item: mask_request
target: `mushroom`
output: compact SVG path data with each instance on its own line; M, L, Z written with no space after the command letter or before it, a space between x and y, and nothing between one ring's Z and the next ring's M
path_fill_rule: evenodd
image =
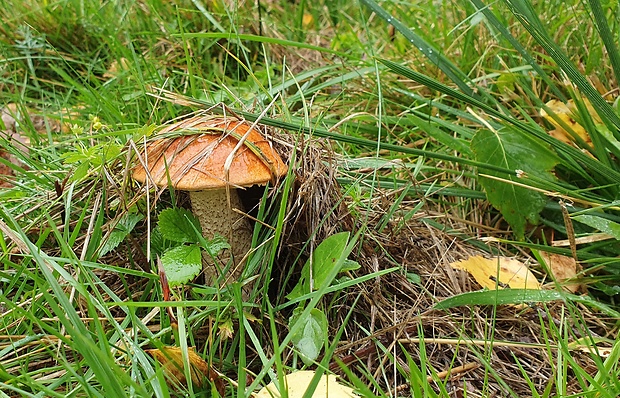
M228 239L231 250L220 257L225 265L232 255L236 271L230 276L238 277L242 270L241 262L251 247L252 229L248 219L234 209L244 210L239 196L240 188L265 184L287 173L287 167L266 139L251 124L231 117L207 116L195 116L173 124L161 130L159 136L170 137L157 139L147 143L144 156L144 164L140 163L133 169L133 179L143 183L148 180L161 187L171 186L178 190L189 191L192 211L199 219L205 238L212 239L217 233ZM210 256L204 256L207 264L204 270L207 283L212 283L218 278L217 268Z

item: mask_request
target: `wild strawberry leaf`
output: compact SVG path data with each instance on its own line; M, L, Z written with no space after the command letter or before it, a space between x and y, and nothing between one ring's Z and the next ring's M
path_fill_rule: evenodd
M477 161L505 168L515 170L514 174L508 176L502 173L493 171L485 171L488 175L523 184L527 184L526 178L533 177L552 182L555 178L551 171L558 162L557 155L536 138L527 136L521 132L506 127L498 131L482 130L478 131L472 141L471 146ZM524 236L526 223L537 224L540 212L548 201L545 195L534 190L491 178L487 178L480 176L480 182L486 192L489 202L502 213L505 219L512 227L516 237L521 240Z
M120 219L118 223L110 234L108 240L104 244L100 251L99 255L100 257L106 254L117 247L129 234L133 229L138 222L144 218L141 214L133 213L127 213Z
M181 245L173 248L165 252L161 259L169 284L172 287L186 283L200 273L202 269L201 252L200 247L196 245Z
M161 233L164 238L175 242L184 243L192 242L193 243L198 242L200 239L197 234L201 232L201 227L197 218L188 210L181 208L171 208L162 211L159 215L158 225Z

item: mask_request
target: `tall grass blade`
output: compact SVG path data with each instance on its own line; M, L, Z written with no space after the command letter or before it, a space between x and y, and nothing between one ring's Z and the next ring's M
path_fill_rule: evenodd
M525 0L503 0L512 12L515 17L557 64L570 80L588 99L592 104L605 124L616 139L620 140L620 118L613 109L579 71L559 45L554 42L545 29L536 12L529 1Z

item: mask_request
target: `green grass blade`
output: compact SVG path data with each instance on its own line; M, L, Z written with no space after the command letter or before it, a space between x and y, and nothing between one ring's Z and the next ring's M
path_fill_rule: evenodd
M530 2L526 0L505 0L505 2L511 10L513 14L538 43L553 59L570 80L590 101L606 125L613 134L615 138L620 140L620 118L613 109L602 97L580 72L563 50L551 38L548 33L544 28Z
M617 45L617 33L615 37L611 31L600 2L599 0L589 0L590 7L600 36L604 44L611 65L617 81L620 81L620 56ZM618 24L617 20L615 24Z
M451 61L440 52L440 51L402 23L396 18L391 15L373 0L361 0L361 2L380 17L391 25L399 32L404 35L407 40L433 63L443 71L459 88L463 92L470 96L477 97L470 85L472 80L464 73Z

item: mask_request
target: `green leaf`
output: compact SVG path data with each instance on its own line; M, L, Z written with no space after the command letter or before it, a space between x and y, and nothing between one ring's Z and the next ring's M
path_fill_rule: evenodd
M197 218L188 210L180 208L170 208L162 211L159 216L158 226L164 238L173 241L181 243L198 242L200 239L197 233L202 233L200 224Z
M83 180L86 176L90 168L90 164L89 162L85 160L85 161L81 162L75 170L70 178L70 181L79 181Z
M144 126L137 129L137 130L132 137L133 142L141 142L144 136L145 137L150 137L156 129L158 127L154 124Z
M231 246L224 237L218 234L215 234L212 240L208 240L206 246L203 248L208 251L212 256L217 256L219 252L225 249L229 249Z
M158 226L152 229L150 236L151 257L154 258L162 255L168 249L175 246L177 244L168 240L164 239Z
M161 259L162 264L166 274L170 287L183 284L192 279L201 272L202 268L201 253L200 247L196 245L185 245L175 247L165 252Z
M327 336L328 324L327 319L324 313L318 309L314 308L311 310L309 316L305 318L299 318L303 310L302 306L296 308L293 314L289 320L289 328L291 328L298 322L304 323L293 336L291 340L296 348L300 352L303 362L308 366L312 364L320 354Z
M312 262L308 260L303 267L301 278L293 290L287 297L292 300L310 292L311 283L310 266L313 265L312 285L315 290L327 283L332 281L327 279L340 256L346 248L349 237L349 232L342 232L333 235L325 239L313 252ZM339 272L350 269L357 269L351 268L351 264L345 261L342 266Z
M134 213L127 213L122 217L117 224L114 229L110 234L108 240L104 244L100 251L99 256L102 256L114 249L120 244L133 229L135 226L143 217L142 215Z
M558 162L556 155L547 147L538 140L513 129L505 128L498 131L480 130L474 137L471 144L477 161L516 171L512 176L490 170L486 171L489 175L511 181L528 184L525 178L534 177L538 180L546 180L552 182L555 178L551 171ZM537 225L540 212L547 202L547 198L541 193L534 190L489 178L480 177L480 182L486 192L489 202L500 211L506 220L512 227L517 238L523 239L527 221ZM517 178L517 170L522 171L521 178Z
M609 235L613 236L615 240L620 240L620 224L604 218L602 217L587 215L579 215L571 217L575 220L579 222L587 225Z
M343 262L343 264L339 272L344 272L356 270L360 268L362 266L357 262L353 260L347 259Z
M421 279L420 275L417 274L413 272L406 272L406 277L408 281L417 285L422 285Z
M564 299L560 292L549 290L525 289L502 289L500 290L488 290L464 293L451 297L440 302L435 305L435 309L446 309L461 306L488 305L495 305L516 304L534 302L546 302Z
M580 303L597 310L613 318L620 318L620 312L603 303L589 296L583 296L566 293L561 291L549 290L525 289L503 289L501 290L489 290L463 293L449 298L438 303L433 307L436 309L446 309L461 306L486 305L497 305L514 304L557 301L561 300L576 303Z

